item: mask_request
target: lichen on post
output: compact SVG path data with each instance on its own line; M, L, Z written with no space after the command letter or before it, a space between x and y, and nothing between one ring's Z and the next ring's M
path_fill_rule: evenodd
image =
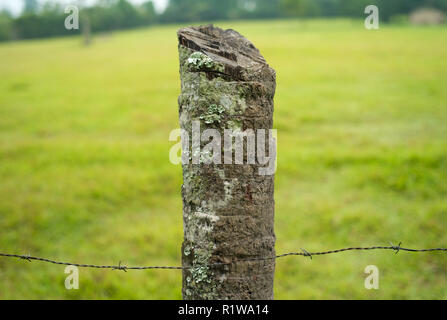
M241 133L262 129L267 131L273 127L273 100L276 84L276 75L252 43L235 31L221 29L210 26L182 28L178 32L180 64L181 92L179 99L180 126L183 131L188 133L188 138L183 138L183 152L182 156L183 178L182 194L183 200L184 241L182 251L183 271L183 299L273 299L274 259L262 260L255 259L275 256L274 211L274 201L273 197L274 173L260 174L265 163L254 162L249 152L238 157L234 147L222 142L219 146L222 156L221 161L207 161L203 150L208 141L202 137L194 140L195 130L215 129L221 138L229 135L231 139ZM257 140L257 149L261 143ZM217 152L213 149L212 156Z

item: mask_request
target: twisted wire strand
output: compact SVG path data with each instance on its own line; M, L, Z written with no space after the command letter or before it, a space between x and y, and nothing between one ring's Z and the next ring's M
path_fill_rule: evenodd
M221 262L198 266L201 267L210 267L228 265L238 262L259 261L275 260L281 258L291 256L300 256L312 258L314 256L333 254L348 251L384 250L393 250L396 254L400 251L414 252L434 252L439 251L446 252L447 248L414 249L401 247L399 243L398 247L392 244L388 246L352 247L351 247L327 251L313 252L309 252L304 249L300 252L292 252L278 255L271 257L257 257L240 259L236 259L230 262ZM11 258L17 258L21 260L32 261L37 261L59 265L74 266L82 268L108 269L115 270L119 270L127 272L127 270L149 270L153 269L176 270L185 270L199 267L197 266L131 266L129 267L121 264L121 262L117 265L105 265L83 264L57 261L45 258L36 257L28 255L24 255L0 253L0 257Z

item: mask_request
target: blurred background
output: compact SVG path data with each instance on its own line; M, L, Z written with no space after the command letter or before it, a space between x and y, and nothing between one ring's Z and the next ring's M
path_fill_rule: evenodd
M217 0L86 0L0 0L0 41L48 37L66 35L75 35L80 32L61 28L67 15L63 12L67 5L75 5L82 10L83 29L87 31L100 32L149 26L154 24L181 23L222 20L248 19L274 19L298 17L303 18L323 17L328 18L341 17L361 17L366 7L372 4L379 7L381 20L385 22L404 23L410 21L416 24L436 24L443 23L445 19L444 13L447 9L447 0L441 0L227 0L223 1Z
M179 127L177 97L180 92L176 30L182 26L210 23L239 31L256 45L277 74L274 126L278 131L278 167L275 183L277 252L330 250L350 246L389 245L389 241L416 248L446 247L447 241L447 31L445 20L447 0L192 0L128 1L122 0L72 1L0 0L0 252L34 255L73 262L114 265L121 261L128 265L180 265L182 237L181 167L169 163L169 131ZM447 299L447 259L444 253L398 254L387 252L354 252L306 259L290 257L277 260L274 297L281 299ZM64 267L0 259L0 299L181 299L181 272L164 270L120 272L108 270L80 270L80 290L65 290ZM66 30L64 9L69 4L80 6L80 30ZM380 11L380 30L365 30L365 6L375 3ZM376 265L380 271L380 290L364 289L365 266Z

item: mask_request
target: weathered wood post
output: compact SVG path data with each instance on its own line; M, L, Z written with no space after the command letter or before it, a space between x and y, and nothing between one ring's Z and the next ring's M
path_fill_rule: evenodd
M276 153L276 146L273 139L268 137L273 123L273 100L276 84L276 76L254 45L235 31L216 28L211 26L184 28L178 31L181 85L179 101L180 124L182 129L183 199L184 242L182 248L183 267L192 267L183 271L183 299L273 299L274 259L256 260L275 256L274 212L274 181L273 170ZM245 141L247 153L233 145L233 137L236 142ZM211 140L214 144L212 148L206 146Z

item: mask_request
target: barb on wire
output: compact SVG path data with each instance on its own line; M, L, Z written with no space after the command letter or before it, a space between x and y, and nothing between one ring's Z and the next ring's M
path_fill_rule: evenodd
M399 252L400 251L402 242L401 243L400 241L398 246L394 246L393 243L390 242L391 247L393 247L393 250L397 251L395 252L396 256Z
M303 248L301 248L301 249L303 253L303 255L309 257L312 261L312 254L307 251Z
M127 267L121 264L122 262L120 261L118 266L112 269L113 270L121 270L125 272L127 272Z
M21 260L25 260L31 263L32 261L30 258L30 254L25 255L20 257Z
M213 263L205 266L210 267L214 267L226 265L230 265L236 262L259 261L275 260L281 258L289 256L300 256L312 258L313 256L333 254L348 251L384 250L394 250L396 255L400 251L405 251L414 253L417 252L434 252L439 251L446 252L447 248L415 249L401 247L402 242L401 241L397 247L390 242L390 246L353 247L346 248L328 251L314 252L309 252L301 247L302 252L292 252L270 257L255 257L239 259L236 259L231 262L225 262ZM120 261L118 266L110 265L102 265L82 264L56 261L44 258L29 256L31 255L23 255L0 253L0 257L13 258L17 258L21 260L32 261L38 261L52 264L74 266L84 268L109 269L127 272L127 270L144 270L155 269L178 270L183 270L196 268L198 266L142 266L130 267L123 265L121 261ZM204 265L200 265L202 268Z

